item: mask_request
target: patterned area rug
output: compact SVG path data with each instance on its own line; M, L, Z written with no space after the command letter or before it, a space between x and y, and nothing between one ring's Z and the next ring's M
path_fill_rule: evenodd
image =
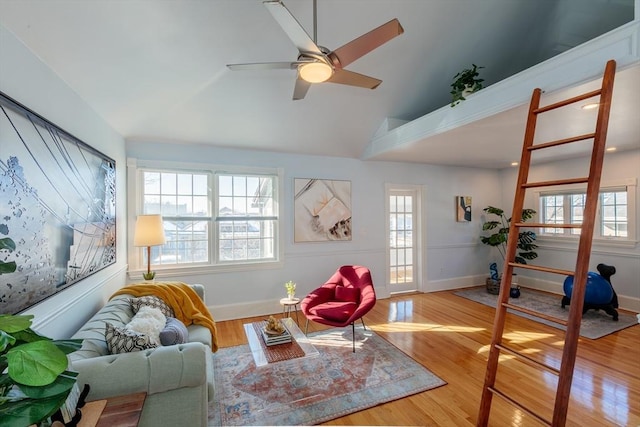
M446 383L372 331L356 327L356 353L352 352L351 328L337 328L308 335L313 345L319 350L319 356L294 359L259 367L255 366L248 345L220 349L214 356L215 400L209 405L209 426L254 425L313 425L384 403L441 386Z
M589 310L582 316L580 335L585 338L596 339L637 324L638 320L636 316L618 311L619 315L619 321L613 321L612 316L608 315L602 310ZM520 306L558 318L568 320L570 306L563 308L561 306L562 295L555 295L526 288L521 288L521 296L517 299L512 298L508 299L511 304ZM496 308L498 295L489 294L484 287L475 287L455 292L456 295ZM566 326L508 309L508 312L566 331Z

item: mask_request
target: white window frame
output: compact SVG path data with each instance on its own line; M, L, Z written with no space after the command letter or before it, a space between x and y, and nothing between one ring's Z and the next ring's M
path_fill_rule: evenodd
M600 195L598 198L598 206L596 216L596 228L594 231L593 243L598 245L609 246L613 246L634 247L637 243L637 180L634 178L624 180L601 182L599 193L620 191L626 188L627 196L627 237L611 236L602 236L600 227L601 223L601 216ZM560 187L543 187L538 189L534 192L536 205L539 211L539 217L541 222L543 221L542 214L542 196L559 195L582 193L586 193L586 185L569 185ZM542 242L546 241L567 242L576 242L580 239L580 234L572 234L570 229L565 229L565 233L544 233L544 229L542 228L537 230L537 240ZM545 228L554 228L551 226Z
M142 200L143 188L142 171L149 170L190 173L205 173L209 174L210 189L209 194L210 212L211 216L209 230L209 261L201 263L187 263L168 265L152 265L152 270L156 272L161 278L229 271L244 271L262 269L283 268L283 232L281 224L283 217L282 186L284 174L282 168L264 168L222 165L207 165L192 163L142 160L127 158L128 237L127 242L128 251L129 275L134 278L141 278L146 269L146 264L143 260L143 248L133 246L133 238L135 230L135 223L137 215L142 214ZM225 262L217 262L218 241L216 216L217 194L216 174L261 175L275 176L276 180L273 191L276 206L273 208L277 214L275 230L274 253L274 258L266 260L249 260Z

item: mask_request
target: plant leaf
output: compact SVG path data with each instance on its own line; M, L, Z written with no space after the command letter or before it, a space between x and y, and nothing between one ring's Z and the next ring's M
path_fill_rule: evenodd
M522 222L525 222L530 219L533 218L536 213L536 211L532 209L523 209L522 214Z
M0 315L0 331L4 331L8 333L13 333L24 330L28 329L32 323L33 315Z
M502 224L498 221L488 221L483 224L483 230L491 230L501 225Z
M43 340L51 341L51 339L38 334L38 333L29 328L27 329L16 332L13 334L16 339L19 343L25 343L38 341Z
M69 339L65 340L53 340L53 344L65 354L69 354L81 348L82 347L83 339Z
M60 373L67 369L68 361L64 352L59 349L50 341L41 340L34 342L24 344L11 348L6 355L9 364L9 368L8 372L12 379L18 383L33 386L40 386L52 383Z
M48 398L36 400L30 399L24 399L13 402L6 402L0 405L0 426L28 426L32 424L38 424L43 420L54 414L62 405L68 396L68 391L59 395L53 396Z
M43 386L39 386L35 387L33 386L19 385L20 390L28 397L34 399L42 399L58 395L70 391L73 386L76 382L76 378L60 375L55 379L53 383Z
M501 209L496 207L491 206L487 206L489 207L482 209L486 212L490 214L493 214L498 216L502 216L504 213L505 212Z
M0 275L3 274L13 273L17 269L17 265L15 261L8 262L0 261Z
M4 353L5 349L15 344L16 340L13 336L9 334L4 331L0 330L0 352ZM0 372L2 372L1 369Z
M16 247L16 245L14 241L10 238L1 238L0 241L0 250L4 249L9 251L10 252L15 251Z

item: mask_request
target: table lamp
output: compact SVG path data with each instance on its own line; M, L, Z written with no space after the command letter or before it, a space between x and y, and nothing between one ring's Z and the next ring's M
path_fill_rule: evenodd
M165 239L162 216L159 214L152 214L148 215L140 215L137 217L134 237L134 246L139 247L147 247L147 272L142 274L145 280L152 280L155 276L155 272L151 272L150 267L151 259L151 246L161 245L165 243Z

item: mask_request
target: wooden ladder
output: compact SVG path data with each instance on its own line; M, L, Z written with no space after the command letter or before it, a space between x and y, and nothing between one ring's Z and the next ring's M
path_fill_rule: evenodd
M614 60L609 60L606 65L601 88L590 92L543 107L539 107L541 92L539 88L534 90L530 104L512 213L514 219L510 226L501 285L496 312L477 425L487 427L493 395L497 395L509 403L532 416L543 424L560 427L565 425L577 349L596 214L613 86L616 64ZM557 374L558 380L553 415L551 421L536 413L495 387L500 352L504 352L531 366ZM569 316L567 321L513 305L508 302L512 276L514 268L534 270L574 277ZM507 309L515 310L566 326L563 351L560 369L548 365L503 344L502 339L505 324ZM575 271L571 271L528 264L515 263L519 230L524 227L547 228L580 228L581 232L577 252ZM582 224L563 224L523 223L516 215L522 213L526 190L532 188L565 185L587 183L586 198ZM527 182L533 152L593 138L593 145L588 176L540 182ZM596 96L600 97L595 132L550 142L533 144L537 115Z

